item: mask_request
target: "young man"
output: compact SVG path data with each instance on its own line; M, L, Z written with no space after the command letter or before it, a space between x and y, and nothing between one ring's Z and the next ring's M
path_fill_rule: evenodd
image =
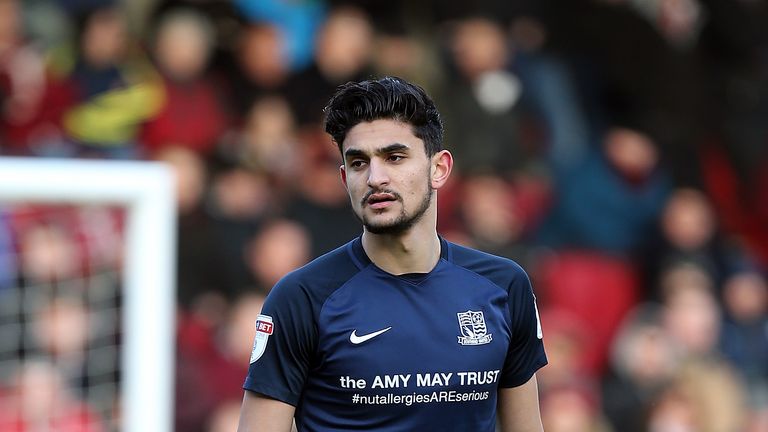
M326 106L326 129L342 152L341 179L348 192L353 209L364 225L363 235L284 277L271 292L256 323L256 336L241 414L239 431L290 431L294 418L298 431L495 431L497 412L503 431L541 431L535 371L547 363L533 292L527 274L514 262L449 243L436 234L436 191L446 183L454 163L450 152L442 148L442 125L437 108L421 88L396 77L343 85Z

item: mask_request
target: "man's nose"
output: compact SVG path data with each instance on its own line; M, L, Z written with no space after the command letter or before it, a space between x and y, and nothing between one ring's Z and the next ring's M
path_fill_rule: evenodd
M389 178L388 173L386 167L381 161L371 160L369 164L368 186L375 189L378 189L385 185L389 184Z

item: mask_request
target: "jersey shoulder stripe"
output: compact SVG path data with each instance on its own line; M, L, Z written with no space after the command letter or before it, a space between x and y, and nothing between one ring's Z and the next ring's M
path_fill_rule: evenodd
M528 276L522 267L513 260L455 244L448 243L451 251L450 256L453 264L475 273L507 291L514 286L525 286L529 285ZM521 285L520 282L526 282Z
M315 259L309 263L287 274L273 288L269 295L274 300L281 298L301 298L306 299L313 309L315 318L323 303L335 290L342 286L361 270L350 256L348 243ZM350 244L358 240L353 240Z

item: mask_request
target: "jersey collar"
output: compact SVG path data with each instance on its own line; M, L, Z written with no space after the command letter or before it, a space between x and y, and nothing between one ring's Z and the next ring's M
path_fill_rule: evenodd
M361 270L366 267L372 264L372 262L365 252L362 243L362 237L359 236L347 244L347 250L352 260L356 267ZM452 262L452 253L450 243L441 236L439 238L441 247L440 258Z

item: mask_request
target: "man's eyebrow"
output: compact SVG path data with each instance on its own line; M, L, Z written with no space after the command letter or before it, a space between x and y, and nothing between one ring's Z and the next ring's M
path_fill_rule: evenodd
M366 154L366 153L361 150L352 148L353 149L347 149L344 154L346 159L347 158L358 157L367 155Z
M407 150L409 149L409 146L401 143L394 143L375 150L374 153L377 154L386 154L398 151ZM359 149L351 148L345 151L344 154L345 158L359 157L368 155L367 153Z
M376 150L376 153L380 154L387 153L391 153L397 151L410 149L407 145L400 143L394 143L389 145L382 148Z

